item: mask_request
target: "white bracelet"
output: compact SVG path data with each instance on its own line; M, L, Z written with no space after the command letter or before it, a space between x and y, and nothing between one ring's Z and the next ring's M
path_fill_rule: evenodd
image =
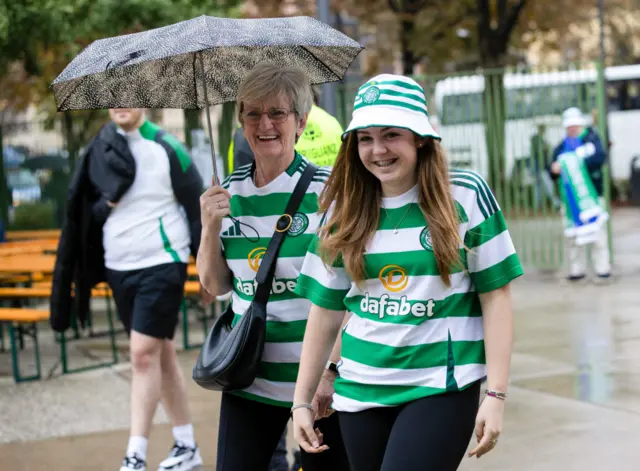
M302 403L300 404L296 404L291 407L290 413L293 414L293 411L299 408L306 408L312 411L313 411L313 406L310 404L306 403Z

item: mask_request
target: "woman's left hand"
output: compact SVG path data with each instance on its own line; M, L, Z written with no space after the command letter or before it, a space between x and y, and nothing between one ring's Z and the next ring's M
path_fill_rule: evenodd
M486 396L480 406L476 419L475 433L478 444L468 455L470 457L475 456L479 458L493 449L496 445L502 429L504 410L504 401L490 396Z
M329 371L325 371L322 376L314 397L312 403L314 414L314 421L328 417L334 412L331 408L333 394L335 390L334 387L335 374Z

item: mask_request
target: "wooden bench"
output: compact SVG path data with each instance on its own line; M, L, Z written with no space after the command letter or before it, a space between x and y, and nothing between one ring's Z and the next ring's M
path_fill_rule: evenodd
M208 321L214 319L216 314L215 310L217 306L212 308L213 312L200 306L200 281L187 281L184 288L185 298L182 305L183 346L187 350L201 346L189 344L189 309L196 310L205 336L209 329ZM0 299L26 300L31 299L45 299L50 297L52 284L50 281L34 282L31 287L0 287ZM92 297L107 299L107 317L109 324L109 332L104 332L112 338L113 362L109 365L117 362L117 353L115 341L115 327L113 323L111 299L113 295L107 283L102 283L95 286L92 290ZM63 374L79 371L69 369L66 348L66 342L74 340L60 333L59 338L61 345L61 357ZM22 335L26 332L18 331L19 345L23 348ZM74 324L75 338L79 339L80 335L77 324ZM48 312L46 318L33 321L37 322L48 319ZM104 333L100 333L92 336L98 337ZM0 340L3 334L0 329ZM28 308L13 308L19 310ZM34 328L33 335L37 333Z
M34 282L31 287L0 287L0 298L15 297L28 298L26 297L41 298L51 297L52 281L42 281L40 282ZM92 290L91 297L112 297L112 291L106 283L102 283L95 286ZM185 284L185 296L195 296L200 294L200 283L196 281L187 281Z
M61 231L60 229L52 229L50 230L38 230L16 231L10 230L6 232L6 239L9 241L25 240L42 239L57 239L60 237Z
M16 342L16 335L20 350L24 348L24 336L27 335L33 338L36 349L35 353L38 374L28 378L22 378L17 363L17 347L12 342L12 354L14 365L14 377L17 382L40 379L40 361L37 340L37 322L49 319L49 313L45 311L34 310L27 307L4 308L7 318L0 317L0 348L4 350L2 326L2 321L17 323L19 319L23 319L22 323L29 323L29 326L9 326L11 341ZM109 327L107 331L98 333L91 331L91 337L109 336L111 341L112 360L107 362L75 369L70 368L68 362L67 343L75 338L67 338L67 334L57 334L57 338L60 345L60 362L63 374L77 372L115 364L118 360L117 346L115 337L116 333L113 321L111 301L111 291L106 284L99 284L92 291L92 296L98 298L105 298L107 302L107 318ZM51 297L51 282L40 282L31 287L0 287L0 299L10 299L19 304L30 299L46 299ZM72 318L72 324L76 340L81 338L78 328L78 324ZM40 315L38 319L29 316Z
M47 320L49 319L49 311L27 308L22 308L0 307L0 322L31 323L35 323Z
M0 298L47 298L51 296L51 289L44 287L0 287Z
M8 328L11 347L13 376L16 383L41 379L41 369L37 330L38 323L49 319L49 311L27 308L0 307L0 325L7 324ZM24 349L23 340L24 335L31 337L34 343L34 350L36 369L36 374L29 376L22 376L20 371L18 345Z
M0 298L49 298L51 295L51 283L44 282L32 287L0 287ZM99 298L108 297L112 297L111 289L104 287L97 287L92 290L91 296Z
M46 277L41 273L33 273L29 275L18 275L0 274L0 284L10 284L27 283L42 282L46 280ZM2 259L0 257L0 264Z
M187 296L199 296L200 294L200 282L198 281L186 281L184 289L186 297Z

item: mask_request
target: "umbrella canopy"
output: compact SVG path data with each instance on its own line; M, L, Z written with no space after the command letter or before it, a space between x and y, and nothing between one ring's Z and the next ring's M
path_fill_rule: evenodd
M298 66L307 72L311 85L342 80L347 69L363 47L357 42L326 24L309 17L300 17L257 19L232 19L201 16L194 19L143 32L95 41L77 56L53 82L52 86L58 110L117 108L122 107L196 109L235 100L238 87L248 72L259 62L269 62L284 66Z

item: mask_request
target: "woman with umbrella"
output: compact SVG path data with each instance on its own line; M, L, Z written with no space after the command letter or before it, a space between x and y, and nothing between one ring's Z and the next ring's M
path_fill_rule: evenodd
M308 161L294 150L294 146L304 130L312 102L312 94L308 77L303 70L259 63L245 79L237 93L238 117L255 158L254 163L236 169L221 186L213 186L201 196L202 235L197 264L200 279L205 289L212 295L222 295L232 290L232 307L237 317L248 307L254 293L254 281L260 261L273 234L275 222L282 213ZM267 304L267 337L259 373L253 384L245 390L222 394L218 440L217 471L257 470L266 471L273 452L289 420L302 340L310 303L293 292L304 256L320 221L317 199L329 174L328 170L320 169L309 186L280 250L273 283L274 288ZM323 470L349 470L335 416L328 417L335 372L330 363L323 373L313 406L319 432L330 449L326 456L303 453L302 463L304 471ZM337 345L331 358L335 363L340 356Z
M342 349L332 406L337 412L348 457L354 471L456 471L474 430L479 443L470 453L478 458L495 447L501 428L508 381L513 322L509 283L523 272L499 207L484 180L475 172L450 170L438 137L429 122L424 91L416 82L403 76L381 75L365 83L357 92L352 119L333 170L320 197L320 208L327 216L304 262L295 292L312 300L292 409L295 437L307 453L323 453L326 448L314 430L309 407L323 368L343 320L345 307L352 314L342 332ZM485 398L478 411L480 383L486 375L488 384Z

